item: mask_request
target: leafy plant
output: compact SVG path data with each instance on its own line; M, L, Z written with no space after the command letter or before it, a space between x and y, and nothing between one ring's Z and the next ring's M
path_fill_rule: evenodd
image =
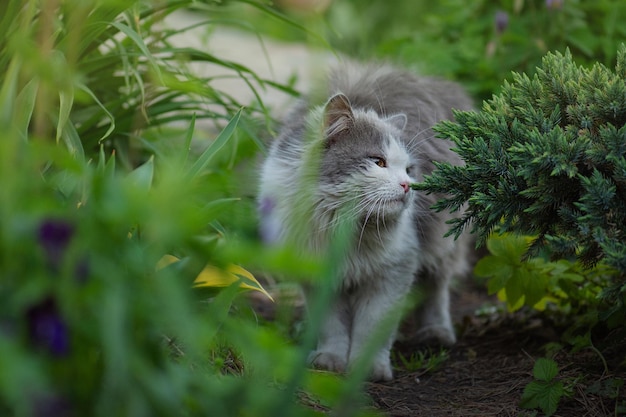
M257 97L259 88L275 88L295 94L292 88L259 78L253 70L235 62L226 61L202 50L172 45L171 39L197 26L169 29L162 24L165 17L183 8L210 7L191 0L174 0L158 3L138 1L120 2L101 0L51 2L23 7L22 0L10 0L3 4L1 28L6 35L0 41L0 70L5 76L5 103L11 90L18 92L19 115L15 126L25 138L31 133L37 137L53 136L81 158L84 152L91 158L102 146L108 152L115 149L118 160L128 168L144 162L150 155L142 155L155 137L153 130L177 122L189 122L192 118L214 120L219 126L244 105L219 89L219 78L202 78L188 70L189 63L217 66L244 80ZM251 134L251 116L260 112L269 121L269 113L259 98L249 105L242 124ZM208 27L220 23L208 19L200 24ZM36 37L45 40L41 43L24 41Z
M214 286L215 270L206 271L207 264L226 271L230 265L314 275L321 270L332 271L335 266L291 260L284 252L265 250L247 239L247 225L239 221L252 205L234 185L241 181L233 169L258 144L250 133L258 118L267 123L265 107L259 101L245 108L219 90L215 80L198 78L185 68L190 61L218 64L247 79L252 90L262 84L276 89L245 67L196 50L171 46L168 39L180 31L161 27L162 18L181 8L211 5L189 0L119 2L115 0L36 2L9 0L0 5L0 184L0 414L23 416L131 415L136 416L203 415L308 416L316 413L296 398L300 389L332 408L345 408L345 415L359 415L361 411L345 402L356 400L360 381L334 381L307 370L305 361L310 343L296 348L283 335L252 320L236 279L234 285L206 294L193 285L198 276ZM195 118L215 120L216 130L203 133L211 140L196 142ZM164 267L156 267L167 253L181 260ZM252 287L256 283L240 268L234 273Z
M503 231L536 236L529 246L526 256L533 257L545 251L551 258L577 257L584 266L592 266L602 262L615 272L602 295L617 311L623 308L626 294L626 245L624 224L616 219L626 217L625 171L626 161L624 142L626 118L624 72L626 65L626 47L622 46L618 54L618 62L614 73L599 63L589 70L576 66L570 54L548 54L533 79L516 73L513 83L505 83L502 93L485 103L481 112L457 112L457 122L444 122L437 127L439 134L452 139L459 154L466 162L465 166L438 165L438 170L417 187L426 191L449 194L437 203L437 210L457 210L466 203L468 208L463 217L453 222L451 233L457 234L470 225L483 243L494 228ZM539 301L539 294L532 291L531 301Z
M626 29L618 23L626 17L626 5L619 0L588 2L573 0L546 1L541 0L494 1L480 0L469 3L461 0L425 1L373 1L365 4L357 0L333 2L327 14L330 25L329 37L334 47L351 56L367 59L375 58L390 59L423 73L461 81L478 99L486 99L499 89L502 80L509 79L511 71L532 74L548 51L569 49L576 60L589 66L599 61L606 65L613 65L618 47L626 34Z
M577 263L564 259L551 261L543 257L524 258L525 253L534 238L512 234L497 234L487 240L488 255L479 260L473 272L479 277L487 278L487 289L490 294L498 294L500 298L506 301L509 310L514 311L525 305L543 311L547 305L553 305L561 312L567 314L585 314L586 309L597 308L600 294L610 284L614 271L602 265L590 270Z
M533 370L533 374L534 380L527 384L524 390L521 403L522 407L530 409L539 408L545 415L550 416L554 414L562 397L571 395L565 386L562 381L556 379L558 372L558 366L556 362L551 359L543 358L539 358L535 363Z
M409 357L405 357L402 353L398 352L395 357L397 363L410 372L422 371L422 373L427 373L438 369L448 360L449 356L448 352L441 348L438 352L419 350L415 352L411 353Z
M588 69L577 66L570 52L547 54L533 78L514 73L513 82L504 84L501 93L484 103L481 112L456 112L456 122L443 122L435 128L439 134L452 140L465 165L438 164L435 172L414 188L443 195L434 208L441 210L466 210L463 216L453 221L450 234L457 234L470 227L475 232L480 243L486 243L491 254L477 263L475 273L486 278L489 291L506 300L509 309L514 310L526 305L538 309L549 309L568 318L563 340L577 350L589 348L599 355L606 373L609 369L601 351L593 344L594 335L603 335L607 330L623 327L626 296L626 229L619 219L626 218L626 150L625 146L626 118L624 72L626 65L626 47L622 45L617 54L617 64L613 72L599 63ZM528 408L539 408L548 415L554 414L559 401L568 391L556 378L557 364L542 359L535 365L535 379L524 391L523 402Z

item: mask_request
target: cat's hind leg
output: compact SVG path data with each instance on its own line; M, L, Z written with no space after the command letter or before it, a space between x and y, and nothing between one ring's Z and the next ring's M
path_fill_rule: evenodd
M417 287L419 296L418 305L415 311L418 325L418 328L414 336L415 340L421 343L434 345L449 346L453 345L456 341L456 336L451 317L450 310L450 302L449 285L450 277L446 276L432 277L434 276L422 276L418 281Z

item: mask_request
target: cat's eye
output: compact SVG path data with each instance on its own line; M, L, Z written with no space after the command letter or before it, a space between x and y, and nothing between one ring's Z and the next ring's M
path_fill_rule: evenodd
M378 166L382 168L386 168L387 167L387 163L385 159L380 157L370 157L371 160Z

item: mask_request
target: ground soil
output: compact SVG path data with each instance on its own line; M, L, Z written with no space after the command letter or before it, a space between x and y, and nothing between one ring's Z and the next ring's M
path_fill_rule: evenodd
M624 341L611 340L612 332L605 335L610 342L602 353L609 369L608 374L598 353L588 349L573 353L565 347L553 353L547 352L546 348L560 342L560 329L546 317L529 311L506 312L496 299L487 296L483 289L469 287L455 291L452 304L454 317L460 335L458 343L447 351L447 359L435 370L429 371L425 369L409 371L398 364L394 381L383 383L369 383L366 388L375 408L390 417L421 416L523 416L542 415L541 411L537 412L519 407L524 387L533 380L532 369L537 358L553 354L560 368L558 377L571 391L571 396L560 401L556 415L569 417L626 415L626 386L609 394L598 388L611 378L626 378ZM406 342L397 342L394 348L396 358L400 353L406 358L425 347Z
M472 284L454 290L452 298L452 311L459 339L453 347L445 349L423 346L407 341L396 342L392 354L395 365L395 378L389 382L366 384L365 390L370 399L370 406L383 416L392 417L424 416L436 417L542 416L542 411L525 409L519 406L524 389L533 379L532 371L535 361L542 357L552 357L559 366L558 380L563 382L570 394L562 398L554 416L569 417L585 417L626 416L626 386L610 390L612 379L626 380L626 332L622 329L604 334L593 342L598 350L586 349L573 353L570 347L561 345L563 328L556 325L549 315L529 310L521 310L510 314L495 297L487 295L483 287ZM410 358L421 351L427 357L444 355L445 359L434 369L421 368L409 370L398 357ZM255 309L261 315L271 319L276 305L263 302L264 297L255 297L257 301ZM313 401L309 404L323 414L333 415L332 411L320 406ZM606 371L603 360L607 362Z

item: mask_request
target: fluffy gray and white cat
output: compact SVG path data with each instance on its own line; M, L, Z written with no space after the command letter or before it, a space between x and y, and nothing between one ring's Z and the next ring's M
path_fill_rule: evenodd
M318 107L303 99L289 114L262 167L259 198L261 233L267 241L290 245L300 250L323 255L340 224L347 220L354 225L351 244L342 262L336 297L322 326L316 350L311 353L310 362L314 367L340 372L346 371L359 356L377 325L394 316L414 284L418 285L424 295L415 312L418 328L415 339L449 345L456 341L449 310L449 284L453 276L466 274L469 269L469 238L443 238L450 215L429 210L438 197L411 190L409 184L420 180L434 169L433 161L461 162L447 141L435 138L431 127L440 120L453 118L452 109L470 110L472 102L458 85L440 80L421 78L386 65L343 64L329 75L327 101ZM388 380L392 378L390 351L400 319L397 314L384 345L374 357L371 379Z

